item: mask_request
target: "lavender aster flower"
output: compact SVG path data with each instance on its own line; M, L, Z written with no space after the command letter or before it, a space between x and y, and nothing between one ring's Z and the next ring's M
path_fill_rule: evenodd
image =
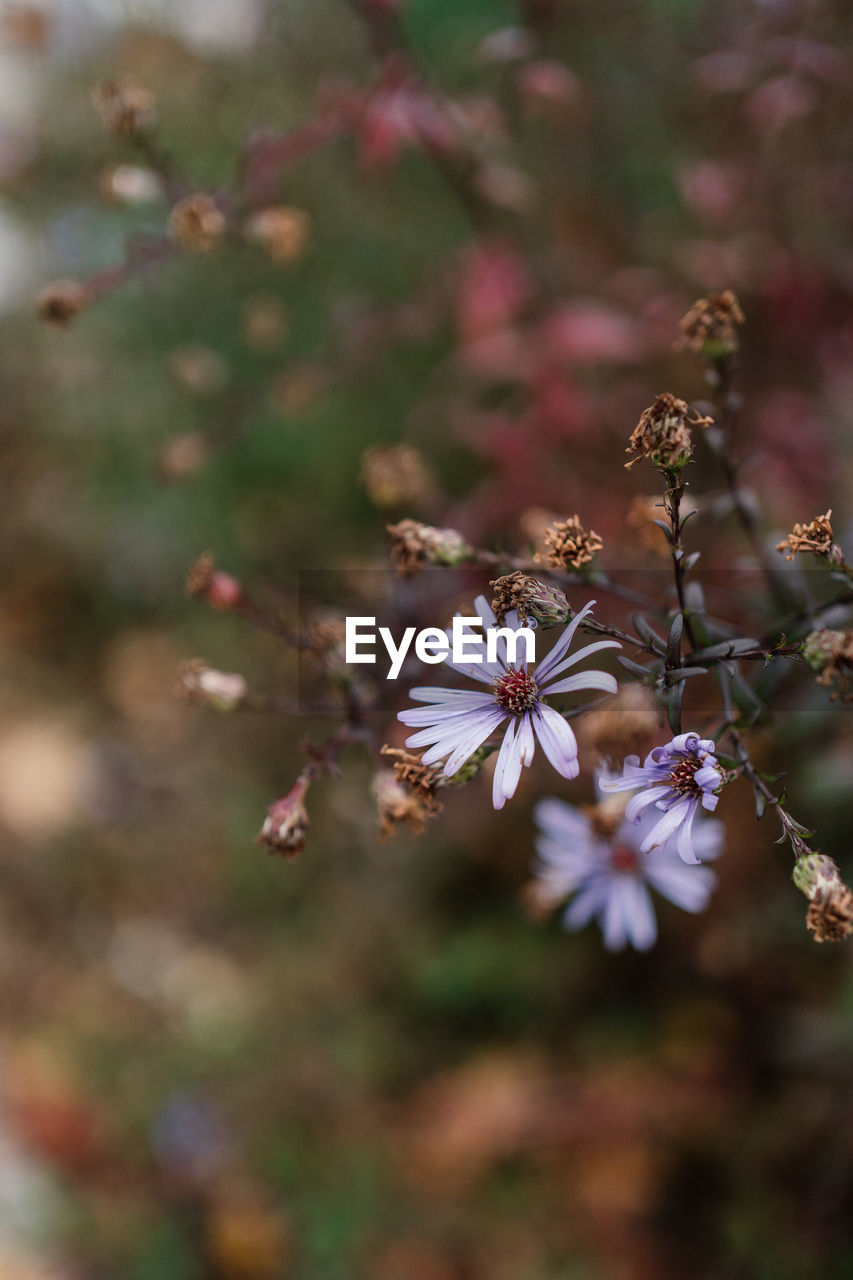
M406 739L406 747L428 747L421 759L425 766L446 758L444 774L452 777L501 724L509 720L497 758L493 783L493 805L499 810L518 788L522 766L529 767L533 759L536 739L555 770L567 780L579 775L577 739L565 719L544 700L544 696L591 688L614 694L618 687L613 675L593 670L558 679L567 669L599 650L621 647L617 641L603 640L588 645L567 658L567 651L578 626L593 608L594 600L576 615L543 661L530 673L524 660L509 663L505 638L498 637L497 661L458 665L448 658L446 664L490 688L480 691L423 686L409 690L412 699L429 705L400 711L398 720L419 730ZM474 606L485 628L496 627L496 618L484 596L478 596ZM470 647L485 653L484 633L466 627ZM502 626L516 631L520 626L517 611L508 612Z
M641 846L641 852L647 853L676 836L675 847L684 862L695 864L700 860L694 846L693 825L699 806L713 812L718 802L717 790L724 784L724 776L713 753L716 744L711 740L702 740L695 732L677 735L668 745L653 749L640 767L638 756L626 756L622 777L603 779L600 784L603 791L612 792L641 789L626 805L626 818L637 822L648 806L653 805L664 813L647 832Z
M551 905L573 896L562 918L565 929L578 930L595 917L598 921L608 950L621 950L627 943L639 950L648 950L656 941L657 927L650 887L680 908L695 914L705 909L717 878L709 868L684 865L671 837L648 854L642 850L655 815L647 811L638 822L617 816L609 835L593 817L556 799L545 799L536 806L535 815L541 834L537 840L538 863L534 867L537 895ZM711 819L698 823L693 845L703 860L715 858L722 848L723 830L720 822Z

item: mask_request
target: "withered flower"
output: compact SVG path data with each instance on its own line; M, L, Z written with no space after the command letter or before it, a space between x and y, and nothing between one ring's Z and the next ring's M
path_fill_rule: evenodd
M712 360L725 358L737 352L739 345L737 326L744 324L745 317L735 294L730 289L723 292L711 294L696 301L679 323L683 335L676 344L676 350L685 348L704 355Z
M271 853L279 853L289 860L296 858L303 850L310 821L304 803L304 798L310 784L310 780L302 776L285 796L270 805L260 833L256 838L256 843L266 845Z
M360 473L360 479L374 505L381 509L389 509L406 505L418 506L429 500L434 490L434 482L421 453L411 446L403 444L370 446L364 453Z
M421 834L425 826L425 821L441 812L443 806L436 792L448 782L440 767L424 765L419 756L406 750L383 745L380 753L392 761L392 769L379 771L374 781L374 791L377 801L381 840L385 840L394 834L400 823L406 822L415 834Z
M571 568L577 570L581 569L583 565L591 562L596 554L603 548L603 542L595 531L585 529L576 514L563 520L556 521L544 531L544 551L536 554L535 558L536 562L552 568Z
M76 279L68 277L55 280L44 287L38 294L35 301L35 308L38 318L49 324L64 328L91 300L91 294L86 284Z
M626 452L637 455L624 465L629 468L643 457L661 470L674 470L682 468L691 460L693 449L691 427L708 427L713 420L695 413L691 415L686 402L669 393L663 393L657 397L653 404L644 410L630 438Z
M544 628L564 624L568 619L570 611L567 599L559 588L517 570L491 581L490 585L494 593L491 606L498 623L502 624L508 612L515 610L522 624L526 625L528 618L532 618Z
M439 566L456 566L471 556L472 550L460 533L452 529L440 529L409 519L385 527L392 538L391 556L398 573L402 578L412 578L427 564Z
M809 524L795 523L792 532L776 545L777 551L785 553L785 560L792 561L798 553L810 553L835 563L842 563L843 553L840 547L833 542L833 532L830 521L832 512L830 508L825 514L815 517Z
M808 634L803 644L802 653L805 660L818 673L817 684L829 688L837 681L837 689L832 695L832 699L849 700L852 695L848 691L849 682L853 674L853 631L844 631L826 629Z
M225 233L227 225L226 217L213 198L203 193L195 193L179 200L172 208L168 223L171 236L186 250L197 253L208 253L218 246Z
M853 930L853 894L842 879L837 865L833 859L818 853L808 853L798 858L793 874L794 883L809 900L806 921L807 929L815 935L815 940L819 942L844 940Z
M311 219L305 211L294 207L274 206L259 210L251 215L245 225L245 234L247 238L261 245L275 264L284 265L297 261L304 251L310 231Z
M151 127L155 121L155 99L152 93L139 85L131 77L117 77L100 82L92 91L92 102L100 114L106 129L115 136L129 136Z

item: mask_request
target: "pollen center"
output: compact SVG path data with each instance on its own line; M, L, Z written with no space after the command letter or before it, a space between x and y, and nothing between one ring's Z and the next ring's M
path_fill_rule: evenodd
M629 874L637 872L639 865L639 861L636 851L625 845L618 845L612 850L610 859L612 871Z
M672 768L669 777L670 784L678 793L684 795L701 793L701 788L696 784L694 776L700 765L700 761L693 757L687 757L679 760Z
M515 714L521 714L532 709L538 703L539 689L534 680L523 670L511 670L495 681L494 690L496 702L503 709Z

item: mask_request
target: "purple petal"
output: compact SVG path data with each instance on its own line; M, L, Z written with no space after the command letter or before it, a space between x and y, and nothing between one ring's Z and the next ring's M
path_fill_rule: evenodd
M493 806L497 811L504 806L505 801L513 796L518 785L522 769L521 753L516 735L515 723L511 720L507 727L497 760L493 780Z
M688 817L690 809L696 803L688 797L669 808L644 839L641 846L641 853L647 853L666 841L673 834Z
M543 681L562 659L567 650L578 627L582 621L590 612L596 601L590 601L572 620L566 627L554 646L537 669L537 681Z
M716 882L716 874L708 868L689 866L680 861L672 862L667 858L659 858L659 850L650 853L644 867L645 878L655 890L679 908L694 913L705 909Z
M451 720L459 716L465 716L487 707L496 705L493 694L472 692L466 698L427 706L407 708L397 714L397 719L408 727L419 727Z
M657 927L653 905L648 890L640 877L636 876L623 875L618 878L624 926L629 940L636 949L642 951L650 949L655 943L657 936Z
M570 779L577 777L579 772L577 741L571 728L563 717L545 703L540 702L532 713L533 727L544 752L552 765L559 774L565 778Z
M617 640L602 640L588 645L577 651L577 652L548 668L547 674L544 678L545 683L555 678L558 674L595 653L606 649L623 647ZM541 684L543 680L542 671L542 666L537 671L537 679Z
M595 670L591 670L560 680L544 689L543 693L552 694L572 692L583 689L596 689L608 693L615 694L619 688L615 677L610 674Z

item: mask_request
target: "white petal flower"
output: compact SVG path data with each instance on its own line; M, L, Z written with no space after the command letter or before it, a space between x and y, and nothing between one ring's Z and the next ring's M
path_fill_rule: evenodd
M428 705L403 710L398 717L402 723L418 730L406 740L406 747L426 747L422 759L426 765L445 759L444 774L452 777L501 724L508 720L496 763L493 785L493 805L498 810L516 791L523 767L530 767L537 741L553 767L567 780L579 773L577 740L567 721L544 700L545 696L587 689L616 693L617 683L613 675L593 669L557 680L564 672L592 654L605 649L622 647L614 640L599 640L567 656L575 631L594 605L592 600L573 619L545 658L532 673L524 660L509 662L506 641L499 637L495 662L455 663L448 658L446 664L490 688L478 691L422 686L410 690L411 699ZM486 630L497 626L497 620L484 596L478 596L474 606ZM485 655L485 634L467 627L466 646ZM521 625L516 612L507 613L503 626L517 631Z

